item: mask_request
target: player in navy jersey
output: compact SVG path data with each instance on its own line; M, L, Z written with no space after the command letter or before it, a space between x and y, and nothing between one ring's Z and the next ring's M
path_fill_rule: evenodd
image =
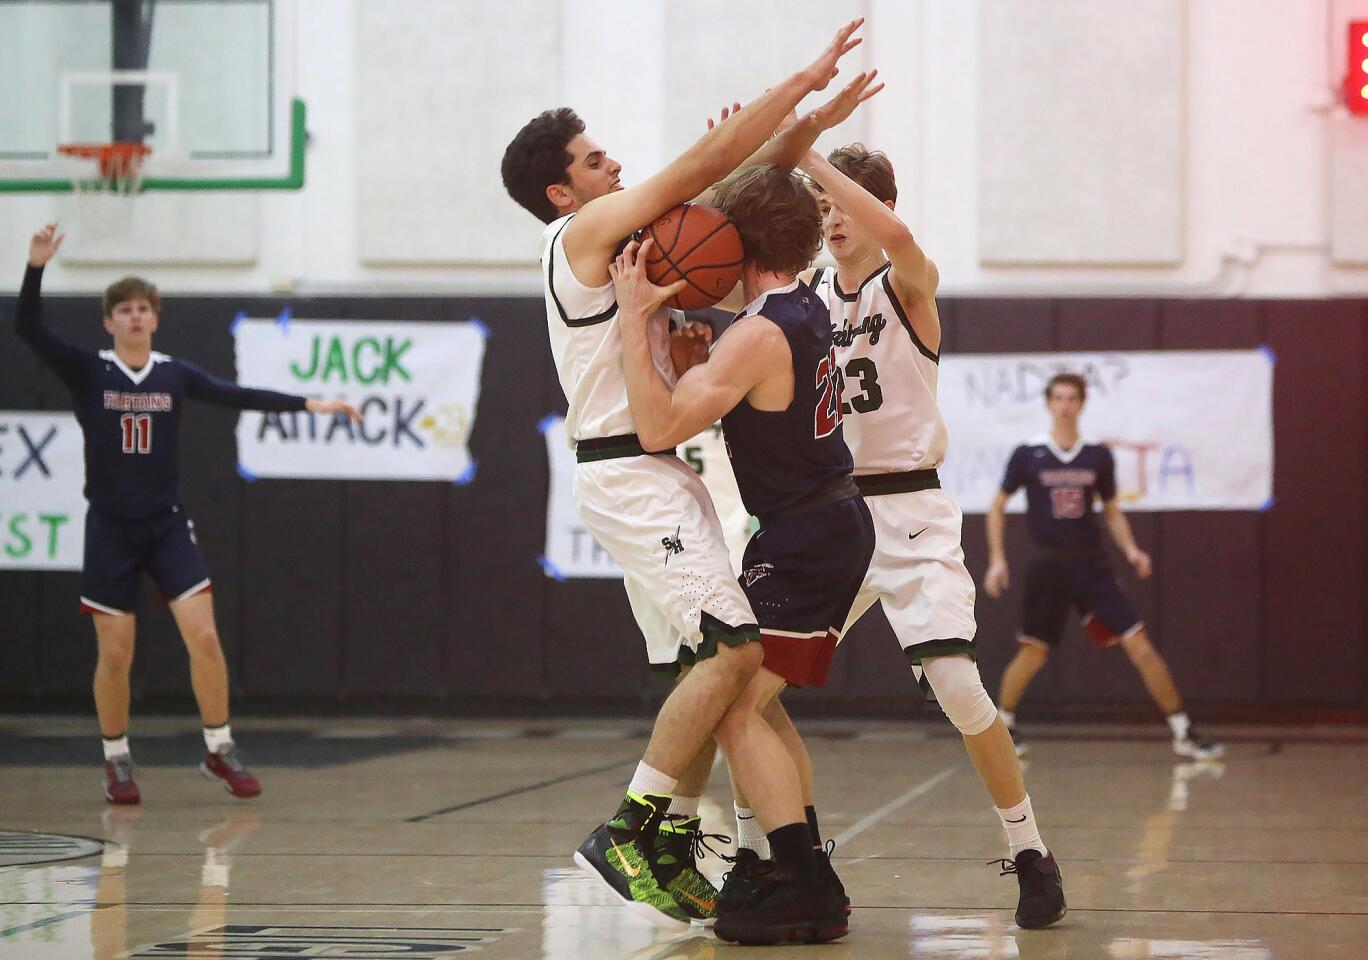
M110 803L139 803L128 740L130 677L135 638L135 608L140 573L146 570L168 602L190 657L192 686L204 726L206 752L200 771L221 781L232 795L245 798L260 794L260 784L240 762L229 727L227 668L214 621L209 575L196 545L193 523L184 513L179 490L179 428L184 401L192 398L231 408L276 411L303 410L361 418L348 404L241 387L212 376L187 362L151 351L151 339L159 324L160 300L155 286L133 276L112 284L103 297L104 328L113 338L113 349L93 352L66 342L45 327L40 291L43 270L64 239L51 223L33 236L16 313L17 333L68 386L84 439L86 518L84 562L80 582L82 610L93 615L99 648L93 691L106 755L104 794Z
M848 903L825 853L820 851L802 800L810 772L798 768L802 759L769 718L785 685L823 685L833 652L866 571L874 544L873 522L851 477L852 459L842 436L841 387L826 305L797 277L821 248L820 220L815 200L800 177L774 166L760 165L737 174L718 187L712 202L736 224L745 250L741 285L748 302L703 362L686 370L673 387L654 365L647 337L647 319L682 283L659 289L646 278L644 264L651 243L630 244L611 268L618 301L628 399L639 437L645 449L669 449L721 418L742 500L761 525L746 547L741 582L758 621L764 653L763 666L718 726L718 740L724 740L727 726L759 713L786 752L757 775L755 758L728 753L740 807L747 792L760 787L783 796L789 825L767 833L775 870L744 897L728 886L719 899L716 933L724 939L749 941L750 926L778 899L797 915L810 915L818 930L844 930Z
M1082 442L1078 422L1086 397L1086 381L1078 374L1064 373L1052 377L1044 393L1053 422L1049 435L1015 448L987 517L990 564L985 577L985 591L992 597L1000 596L1010 581L1004 546L1005 508L1009 497L1024 486L1027 494L1028 531L1037 553L1027 570L1018 652L1004 673L999 700L1001 717L1015 735L1015 713L1027 686L1060 641L1070 607L1077 608L1092 639L1102 647L1120 644L1140 674L1149 693L1169 721L1175 754L1191 759L1215 759L1223 756L1224 748L1196 736L1165 661L1152 644L1143 623L1108 565L1093 503L1101 500L1103 520L1113 540L1141 580L1151 575L1151 557L1139 548L1118 503L1113 455L1106 446Z

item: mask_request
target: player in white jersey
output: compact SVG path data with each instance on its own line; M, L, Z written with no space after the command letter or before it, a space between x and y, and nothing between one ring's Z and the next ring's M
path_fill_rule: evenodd
M850 39L862 20L845 25L816 60L713 128L664 170L630 190L620 187L618 166L586 135L581 120L568 109L547 111L522 127L505 152L501 172L510 196L548 225L542 237L541 252L551 349L568 403L566 427L579 461L574 494L588 530L624 569L628 594L653 665L688 670L660 710L647 751L615 816L593 832L576 853L577 863L603 880L621 900L658 924L677 928L715 917L716 891L672 845L662 826L671 814L696 826L696 805L712 759L703 748L715 733L772 834L792 838L796 825L805 824L792 762L775 732L750 710L729 710L760 667L762 655L755 618L731 571L719 521L698 475L670 451L646 451L638 440L628 405L610 264L626 238L678 204L701 194L762 147L806 93L826 87L840 58L860 41ZM804 929L806 896L788 896L791 884L777 886L768 936L791 940ZM810 115L766 148L792 152L790 167L814 141L821 123ZM662 310L651 318L648 334L656 367L671 377L669 321Z
M834 151L828 159L811 150L801 165L819 193L825 241L838 266L811 271L807 280L830 308L838 360L845 374L843 402L845 436L855 462L855 478L875 520L875 555L846 629L878 599L925 693L937 702L961 734L1007 831L1011 858L1003 867L1018 876L1021 896L1015 920L1023 927L1046 927L1064 916L1065 904L1058 866L1041 841L1012 740L982 683L975 661L974 583L962 560L960 509L940 487L937 472L947 449L947 432L936 399L941 332L935 300L939 272L893 209L897 194L893 168L886 156L857 144Z

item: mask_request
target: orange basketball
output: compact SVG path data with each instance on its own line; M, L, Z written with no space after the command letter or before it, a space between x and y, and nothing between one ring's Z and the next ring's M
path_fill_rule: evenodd
M646 270L649 278L655 285L668 286L683 278L689 284L667 302L667 306L683 310L695 310L712 306L728 294L739 280L744 251L738 230L720 210L704 204L686 203L672 209L642 231L642 238L651 237L655 242L647 253Z

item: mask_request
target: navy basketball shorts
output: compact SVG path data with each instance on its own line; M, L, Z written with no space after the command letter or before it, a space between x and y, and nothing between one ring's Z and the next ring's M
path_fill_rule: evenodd
M92 509L87 512L85 532L84 561L80 581L81 610L86 613L131 614L136 606L140 575L144 570L150 575L162 596L169 601L182 599L209 588L210 580L207 568L196 545L193 523L180 507L168 515L148 520L134 520L111 517Z
M764 653L764 667L795 687L825 685L832 657L873 556L875 537L872 517L862 498L856 496L785 515L761 528L747 543L740 582L758 621Z
M1070 608L1078 609L1084 627L1098 646L1107 647L1138 632L1144 627L1130 600L1122 589L1104 556L1100 553L1080 556L1047 555L1036 559L1027 569L1020 643L1038 643L1052 648L1060 642Z

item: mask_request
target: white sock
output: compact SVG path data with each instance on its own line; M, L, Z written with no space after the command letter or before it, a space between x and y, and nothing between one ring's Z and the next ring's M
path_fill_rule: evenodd
M673 796L668 812L669 815L688 817L697 816L701 803L701 796L693 797Z
M116 738L102 738L104 754L105 760L111 760L116 757L125 756L130 756L131 752L127 736L126 734Z
M229 723L216 727L203 727L203 734L207 750L211 753L216 752L220 747L233 745L233 740Z
M996 808L1007 834L1011 858L1015 858L1021 851L1028 849L1037 849L1043 854L1049 853L1040 837L1033 813L1030 799L1027 795L1020 803L1008 809Z
M655 796L672 796L677 780L641 761L638 765L628 788L629 792L642 796L648 795Z
M1175 741L1182 741L1188 738L1190 731L1190 721L1185 711L1180 710L1167 716L1167 721Z
M1016 716L1015 711L1008 710L999 706L998 711L999 716L1007 727L1014 728Z
M745 848L753 851L762 859L767 860L772 858L769 842L766 834L752 809L734 804L734 808L738 830L737 843L739 848Z

